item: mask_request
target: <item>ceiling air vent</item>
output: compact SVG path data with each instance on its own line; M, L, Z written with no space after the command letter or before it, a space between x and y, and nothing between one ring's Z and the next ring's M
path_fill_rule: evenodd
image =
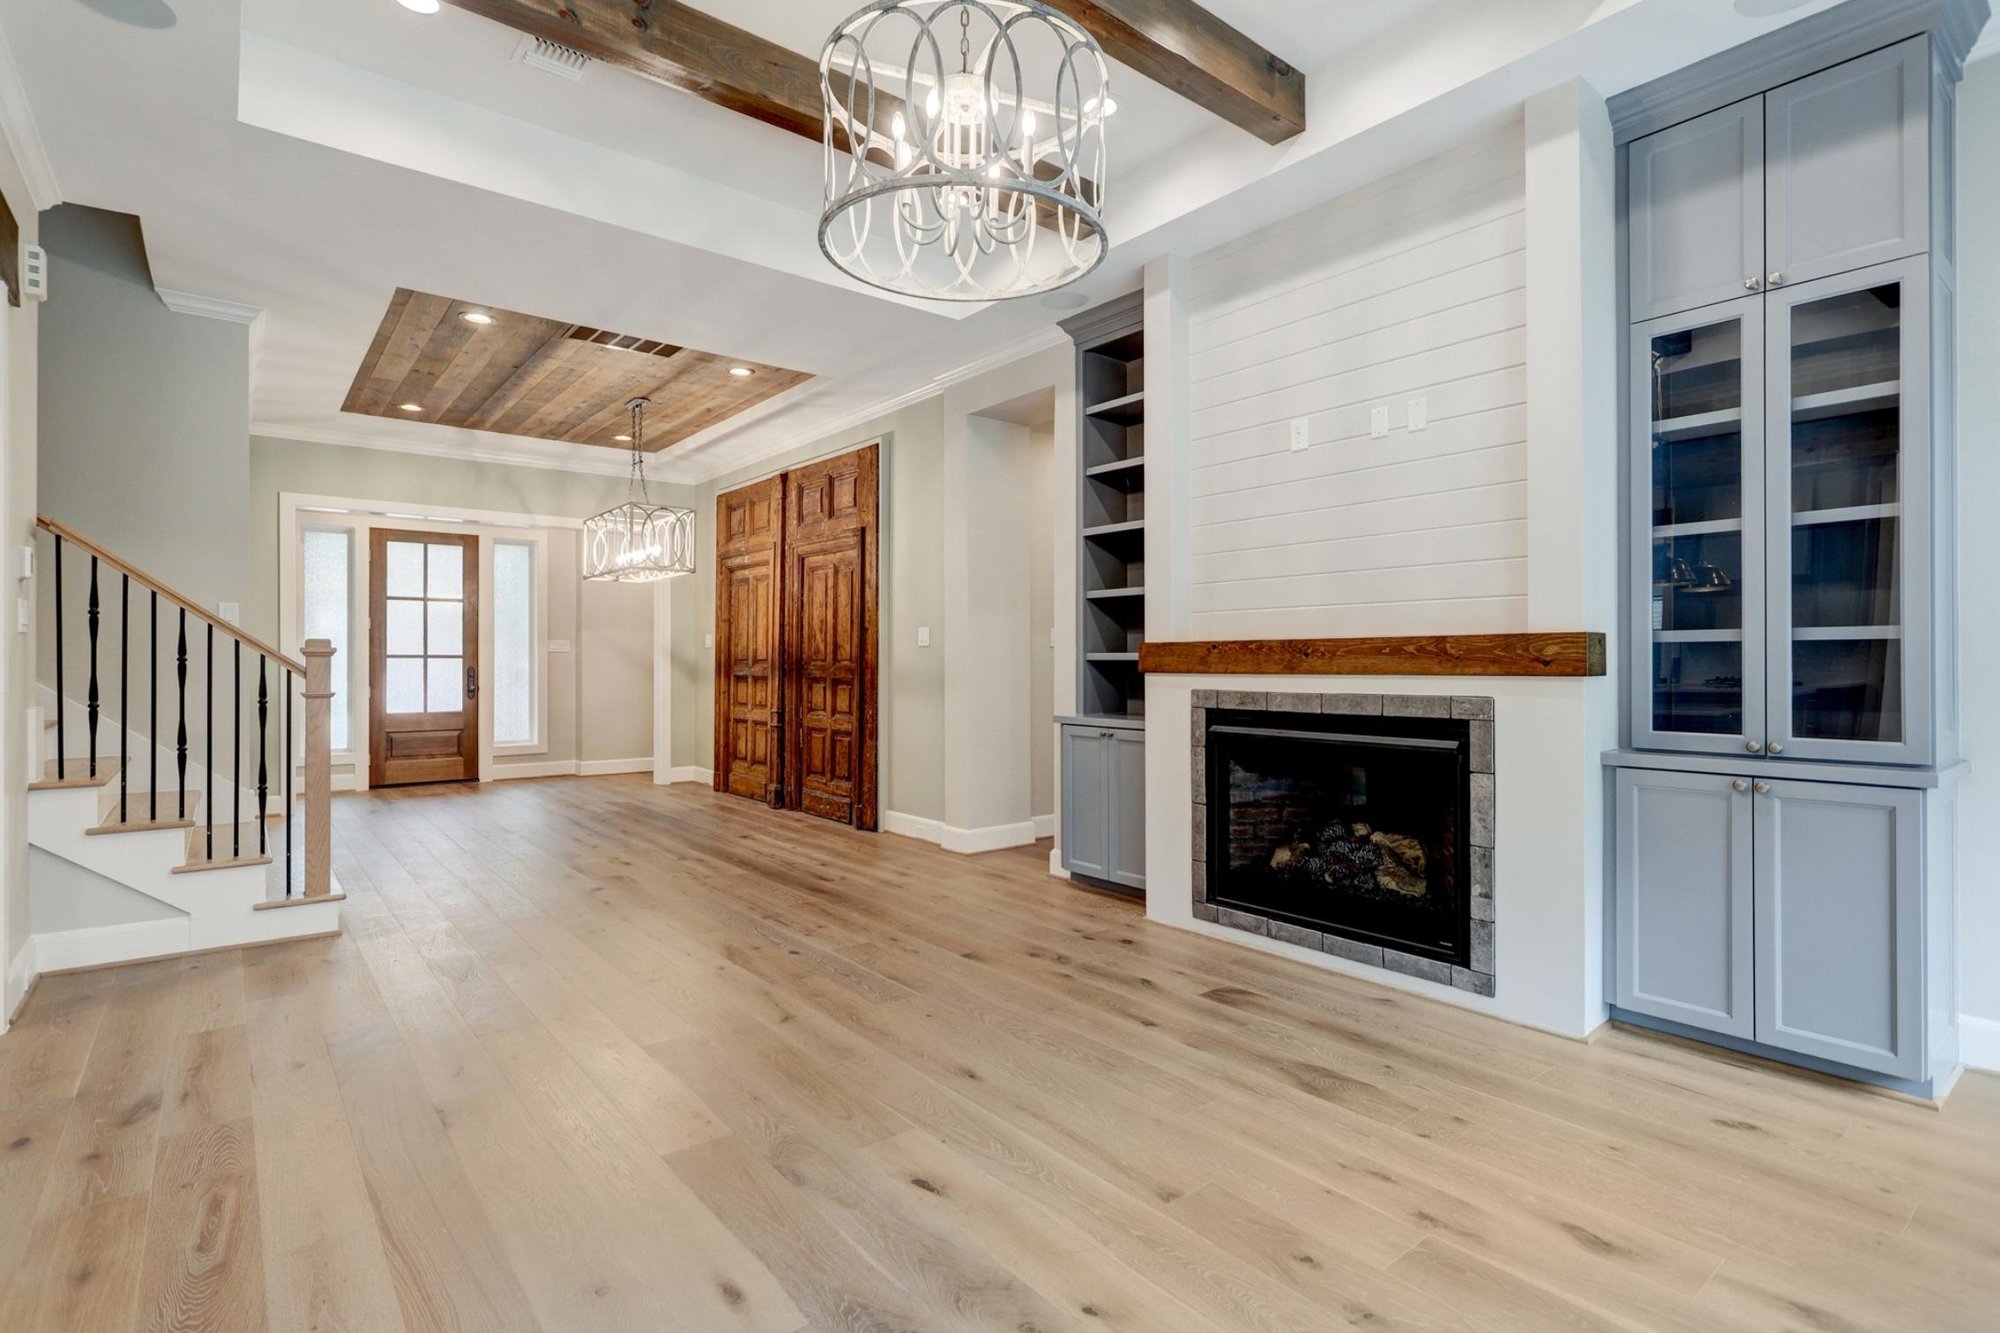
M591 58L569 47L537 37L525 37L516 51L516 59L521 63L573 82L581 80Z

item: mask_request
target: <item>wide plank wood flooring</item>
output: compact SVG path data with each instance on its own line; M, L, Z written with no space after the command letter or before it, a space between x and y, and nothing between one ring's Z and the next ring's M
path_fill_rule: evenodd
M1574 1330L1992 1330L2000 1307L2000 1081L1971 1074L1941 1111L1713 1051L1624 1031L1585 1046L1146 922L1136 905L1052 880L1043 847L965 859L891 835L868 836L698 789L608 777L420 790L336 801L336 870L349 895L342 937L44 979L0 1049L0 1329L843 1330Z

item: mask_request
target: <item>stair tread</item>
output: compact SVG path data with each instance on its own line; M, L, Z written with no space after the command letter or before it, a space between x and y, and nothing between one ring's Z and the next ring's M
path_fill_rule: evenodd
M151 803L152 792L128 792L126 819L120 820L115 803L98 824L86 830L86 834L95 836L191 827L199 816L201 793L197 791L185 792L185 807L180 804L182 793L161 791L156 803ZM155 809L159 812L157 818L148 813ZM178 813L184 807L186 814Z
M186 860L184 864L173 868L173 873L180 874L237 867L269 864L272 858L269 854L256 852L258 821L252 820L237 825L219 824L214 825L214 856L208 856L208 825L195 825L188 828L186 842ZM231 852L231 828L241 829L238 855ZM267 843L276 844L267 835Z
M69 759L66 764L66 776L58 778L56 761L48 761L44 767L44 777L28 785L30 790L56 790L106 786L116 776L120 762L114 758L101 758L97 761L97 772L95 776L88 775L88 760L79 758Z

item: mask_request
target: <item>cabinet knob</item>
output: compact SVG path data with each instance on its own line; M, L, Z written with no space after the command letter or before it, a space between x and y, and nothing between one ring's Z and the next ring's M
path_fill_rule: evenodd
M1732 790L1738 793L1743 793L1749 790L1749 783L1743 779L1736 779L1731 784Z
M1783 272L1774 272L1769 273L1767 281L1769 285L1774 287L1782 285L1785 280Z
M1759 277L1753 275L1745 279L1744 284L1746 290L1754 292L1759 290L1762 286L1763 280Z
M1753 754L1762 752L1762 743L1754 739L1746 741L1745 747L1748 752Z
M1768 754L1775 755L1781 754L1784 750L1784 745L1780 742L1773 741L1767 746Z
M1768 795L1771 790L1769 783L1761 781L1754 783L1754 792L1758 795Z

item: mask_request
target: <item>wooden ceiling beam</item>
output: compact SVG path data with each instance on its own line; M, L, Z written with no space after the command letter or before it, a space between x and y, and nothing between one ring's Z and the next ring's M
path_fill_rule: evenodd
M1190 0L1048 0L1049 4L1089 31L1108 56L1270 144L1283 143L1306 129L1306 75Z
M686 5L659 0L448 0L457 7L694 94L711 102L819 142L824 135L818 61ZM1305 77L1191 0L1050 0L1098 39L1106 54L1269 143L1284 142L1305 129Z

